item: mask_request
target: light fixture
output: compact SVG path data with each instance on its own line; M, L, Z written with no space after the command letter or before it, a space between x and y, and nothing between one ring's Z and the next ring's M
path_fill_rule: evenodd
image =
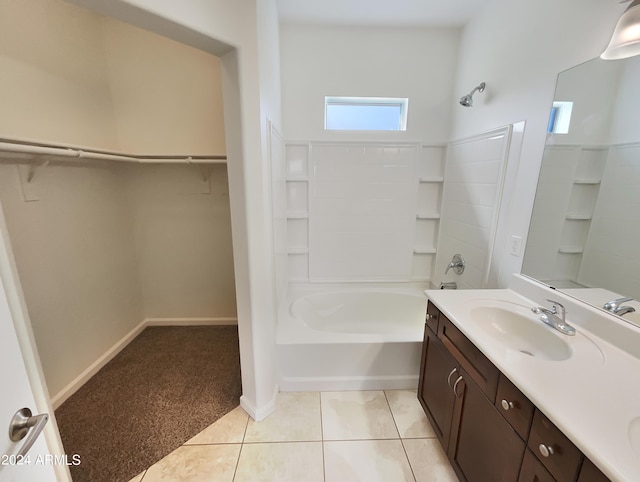
M600 57L606 60L614 60L627 58L640 54L640 0L634 0L625 11L618 21L611 39L610 43Z

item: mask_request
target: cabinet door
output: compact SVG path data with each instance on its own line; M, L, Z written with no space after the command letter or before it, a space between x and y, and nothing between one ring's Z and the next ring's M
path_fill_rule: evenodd
M425 335L423 349L422 371L419 384L418 397L437 435L445 449L448 445L453 409L455 398L451 385L459 376L455 360L437 337L429 328L425 326Z
M454 419L454 427L450 438L448 454L459 477L468 482L512 482L517 481L525 449L525 444L516 432L502 416L473 380L465 371L461 369L464 382L463 394L458 388L459 397L456 401L456 411L460 412L458 424Z

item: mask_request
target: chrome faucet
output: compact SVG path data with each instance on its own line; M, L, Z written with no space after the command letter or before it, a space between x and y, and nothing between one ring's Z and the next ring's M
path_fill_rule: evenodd
M556 301L550 299L546 299L552 304L552 309L550 310L543 307L535 307L531 308L532 312L540 315L539 320L564 334L570 336L575 335L576 331L574 328L565 321L565 309L563 305Z
M455 254L452 258L452 260L447 267L445 271L445 276L451 268L454 272L459 275L463 273L465 268L465 261L461 254Z
M627 297L622 297L624 298L615 299L605 303L603 306L604 309L614 314L621 316L628 313L637 311L633 307L629 306L620 306L626 302L633 301L633 298Z

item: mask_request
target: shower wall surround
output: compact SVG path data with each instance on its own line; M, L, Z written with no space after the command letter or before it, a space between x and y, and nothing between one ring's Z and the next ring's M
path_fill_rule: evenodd
M329 143L318 142L286 145L287 238L290 281L427 281L431 279L438 230L445 152L445 146L428 146L419 144L361 143Z
M442 216L435 269L435 283L455 281L460 289L478 289L488 287L492 256L502 195L511 135L511 126L485 132L480 135L452 142L447 149L447 159L444 177L442 208ZM444 273L453 256L458 253L462 254L465 260L465 272L461 275L457 275L451 270L445 277Z

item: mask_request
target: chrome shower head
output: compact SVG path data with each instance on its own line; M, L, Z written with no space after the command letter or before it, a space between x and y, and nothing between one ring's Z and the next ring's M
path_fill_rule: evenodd
M462 106L467 107L472 107L473 105L473 96L476 91L482 93L485 89L486 85L485 82L483 82L476 87L468 94L460 98L459 102Z

